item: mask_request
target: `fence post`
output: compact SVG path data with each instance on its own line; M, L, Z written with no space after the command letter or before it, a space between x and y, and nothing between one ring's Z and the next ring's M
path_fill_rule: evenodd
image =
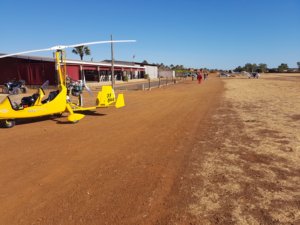
M159 78L159 82L158 86L160 89L161 77L159 77Z
M149 85L149 89L147 90L151 90L151 87L150 78L148 79Z

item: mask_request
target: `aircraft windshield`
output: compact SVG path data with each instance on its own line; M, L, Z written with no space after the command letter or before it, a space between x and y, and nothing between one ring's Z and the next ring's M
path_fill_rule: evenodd
M48 88L49 84L49 80L48 80L44 82L41 87L44 91L45 90Z

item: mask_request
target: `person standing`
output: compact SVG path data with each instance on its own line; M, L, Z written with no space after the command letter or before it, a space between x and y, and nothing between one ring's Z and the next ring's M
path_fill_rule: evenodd
M198 84L202 84L201 83L203 77L202 75L202 71L201 69L198 73L197 77L198 83Z
M208 73L207 71L205 78L205 80L208 79Z

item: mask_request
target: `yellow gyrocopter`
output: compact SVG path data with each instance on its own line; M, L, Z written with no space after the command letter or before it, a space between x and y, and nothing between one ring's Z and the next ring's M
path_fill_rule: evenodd
M85 115L75 112L82 111L94 110L98 108L105 108L111 106L118 108L125 106L124 98L124 94L118 94L117 99L112 86L102 86L102 90L98 92L96 100L96 105L91 107L83 107L80 100L76 103L71 102L69 95L70 90L68 90L66 79L67 79L65 57L65 49L80 46L117 42L135 42L135 40L117 40L113 41L101 41L77 44L66 46L56 46L49 48L16 53L13 54L1 55L0 60L2 58L29 53L45 51L55 51L55 64L58 75L58 90L50 92L48 97L45 99L44 85L39 88L37 93L27 97L22 98L20 105L12 102L8 95L0 104L0 126L6 128L11 128L15 126L15 119L22 119L40 117L50 115L60 115L65 112L69 113L67 118L71 123L75 123L82 119Z

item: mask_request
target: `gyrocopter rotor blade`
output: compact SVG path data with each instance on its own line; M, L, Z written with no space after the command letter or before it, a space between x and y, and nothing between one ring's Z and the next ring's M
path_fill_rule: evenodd
M0 55L0 58L3 58L13 56L26 54L31 53L40 52L49 51L53 50L50 48L45 49L33 50L21 52L9 54L4 55Z
M63 47L68 48L72 48L81 46L85 46L98 44L113 43L121 43L136 42L136 40L114 40L112 41L102 41L90 42L77 44L65 46Z
M25 51L16 53L9 54L3 55L0 56L0 58L3 58L13 56L26 54L38 52L51 51L62 50L68 48L72 48L81 46L85 46L98 44L113 43L121 43L132 42L136 42L136 40L115 40L111 41L99 41L83 43L71 45L62 45L54 46L49 48L34 50Z

